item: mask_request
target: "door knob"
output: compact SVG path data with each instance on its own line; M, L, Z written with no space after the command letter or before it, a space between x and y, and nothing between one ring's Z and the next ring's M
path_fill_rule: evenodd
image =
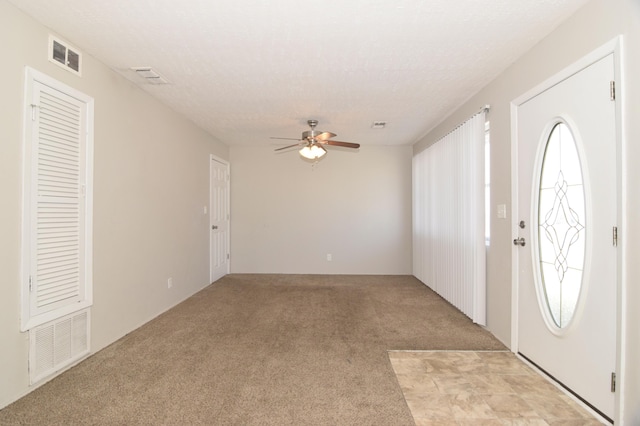
M522 236L521 238L517 238L513 240L513 244L516 245L525 246L526 243L524 238Z
M214 230L218 229L218 226L214 225L212 225L212 229Z

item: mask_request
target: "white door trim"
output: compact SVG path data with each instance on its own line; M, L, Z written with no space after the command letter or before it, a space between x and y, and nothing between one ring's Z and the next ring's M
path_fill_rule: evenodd
M210 166L209 181L209 186L211 186L211 175L212 161L215 161L222 164L226 167L228 179L226 184L227 196L227 203L228 227L228 235L226 248L227 253L230 253L230 233L231 235L230 227L231 220L230 203L231 199L230 192L230 163L227 161L211 153L209 162ZM211 216L210 214L213 200L211 198L211 187L209 189L209 223L207 229L209 233L209 261L210 279L211 279L213 268L211 252L212 239L211 232ZM231 260L229 256L227 263L226 275L230 273L230 266Z
M520 215L518 211L518 132L517 123L519 106L543 92L584 69L608 55L613 54L615 71L615 80L618 87L616 91L616 118L617 175L619 242L617 284L617 305L616 368L619 378L625 377L625 364L626 328L623 320L626 316L624 300L626 281L625 269L626 261L626 191L622 177L627 174L623 160L626 143L622 130L624 122L622 103L625 101L619 88L624 86L622 78L622 36L618 36L580 59L553 76L534 87L512 101L510 106L511 124L511 218L512 236L518 236L518 219ZM516 246L512 246L512 277L511 336L510 347L513 352L517 354L518 344L518 317L519 277L518 252ZM624 392L622 386L618 386L616 393L614 422L618 422L621 416L624 405Z

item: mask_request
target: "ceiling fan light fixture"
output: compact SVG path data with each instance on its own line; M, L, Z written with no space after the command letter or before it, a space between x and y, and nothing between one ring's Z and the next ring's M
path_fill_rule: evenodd
M277 151L289 150L290 148L304 146L299 150L299 154L304 158L313 161L317 161L327 153L325 146L337 146L347 148L358 149L361 145L356 143L332 140L331 138L337 136L335 133L315 130L317 124L317 120L307 120L311 130L303 132L301 139L285 138L272 137L272 139L281 139L296 140L299 142L294 144L275 149Z
M310 160L316 160L320 158L326 154L326 150L322 147L316 144L312 144L303 147L299 152L301 156Z

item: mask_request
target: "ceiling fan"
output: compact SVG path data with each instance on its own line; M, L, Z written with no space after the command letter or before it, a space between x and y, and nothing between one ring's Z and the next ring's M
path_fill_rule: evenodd
M311 129L311 130L302 132L302 139L287 138L271 137L271 139L282 139L295 140L299 141L298 143L280 148L274 150L279 151L298 146L302 146L299 152L303 157L312 160L317 160L326 154L326 150L323 146L330 145L356 149L360 147L360 144L354 143L331 140L331 138L337 136L335 133L314 130L318 123L318 120L308 120L307 122Z

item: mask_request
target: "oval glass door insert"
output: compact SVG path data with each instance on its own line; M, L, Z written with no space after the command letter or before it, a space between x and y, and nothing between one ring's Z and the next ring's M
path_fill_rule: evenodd
M582 167L575 140L567 123L559 122L553 128L548 137L543 158L538 195L538 243L537 262L539 266L541 285L546 303L546 309L550 317L558 328L565 328L570 322L574 315L582 286L586 244L585 196Z

